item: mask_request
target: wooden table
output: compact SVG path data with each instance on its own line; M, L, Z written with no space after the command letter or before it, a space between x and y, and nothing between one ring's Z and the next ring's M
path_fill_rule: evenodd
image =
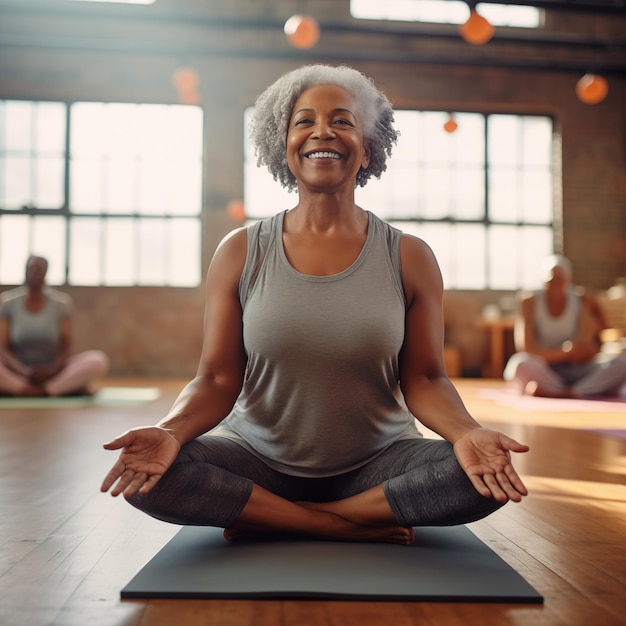
M505 341L507 333L513 333L515 319L514 316L501 316L496 318L481 318L478 323L479 328L486 330L489 334L490 346L490 359L483 369L483 376L489 378L502 378L506 358L505 349Z

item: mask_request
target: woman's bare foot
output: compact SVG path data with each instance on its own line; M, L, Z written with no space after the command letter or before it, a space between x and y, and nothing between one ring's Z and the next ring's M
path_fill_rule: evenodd
M226 529L224 536L231 541L258 533L272 533L287 534L294 533L298 535L336 541L367 542L382 542L408 545L414 541L413 529L398 525L385 500L382 488L375 488L336 503L341 510L321 510L320 507L307 506L284 499L254 484L248 500L239 516L230 528Z
M567 389L557 391L547 390L543 388L535 381L530 381L524 388L524 394L536 397L557 398L574 398L577 397Z
M408 545L414 542L415 538L413 529L399 526L393 527L368 527L360 526L333 514L328 514L336 518L338 523L333 524L332 529L313 534L305 533L295 533L283 532L272 529L248 526L228 528L224 530L224 538L230 541L265 540L289 540L305 538L312 538L336 541L377 543L391 543L403 545Z
M22 388L19 392L14 395L24 397L44 397L48 395L43 387L29 382L29 383Z

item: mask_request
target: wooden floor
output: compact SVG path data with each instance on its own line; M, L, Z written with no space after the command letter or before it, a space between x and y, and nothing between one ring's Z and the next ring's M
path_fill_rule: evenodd
M502 381L456 380L457 386L471 411L482 423L499 429L531 445L531 451L516 462L532 494L520 505L510 504L488 518L469 527L531 583L545 598L544 605L314 601L228 601L120 600L120 590L179 529L136 512L122 500L99 493L99 484L115 457L101 448L101 443L129 427L153 422L165 412L184 381L107 381L106 383L163 387L160 399L138 407L116 408L99 407L63 409L0 409L0 625L9 626L334 626L523 625L608 626L626 623L626 439L588 431L593 428L626 428L626 412L617 405L606 411L589 410L554 411L540 400L533 408L489 397L487 386L501 394Z

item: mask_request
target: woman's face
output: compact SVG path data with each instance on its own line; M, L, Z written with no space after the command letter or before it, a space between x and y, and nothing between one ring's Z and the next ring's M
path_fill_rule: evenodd
M28 260L25 273L25 284L32 290L36 290L41 289L45 281L45 277L47 272L47 264L42 258L34 257Z
M555 293L564 293L570 285L570 280L567 272L560 266L555 266L551 271L546 282L546 289Z
M289 168L300 184L317 191L332 192L348 184L353 190L356 185L356 176L361 167L368 167L370 151L365 142L360 111L354 95L342 88L334 85L318 85L305 90L295 102L288 128L287 139L287 160Z

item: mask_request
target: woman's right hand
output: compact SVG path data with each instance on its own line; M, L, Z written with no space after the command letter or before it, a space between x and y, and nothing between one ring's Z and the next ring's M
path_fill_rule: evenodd
M106 492L118 481L111 491L111 496L117 496L122 492L127 499L137 493L146 494L154 487L161 477L173 463L180 449L180 444L167 429L157 426L151 426L132 429L102 446L108 450L122 450L118 459L103 481L101 491Z

